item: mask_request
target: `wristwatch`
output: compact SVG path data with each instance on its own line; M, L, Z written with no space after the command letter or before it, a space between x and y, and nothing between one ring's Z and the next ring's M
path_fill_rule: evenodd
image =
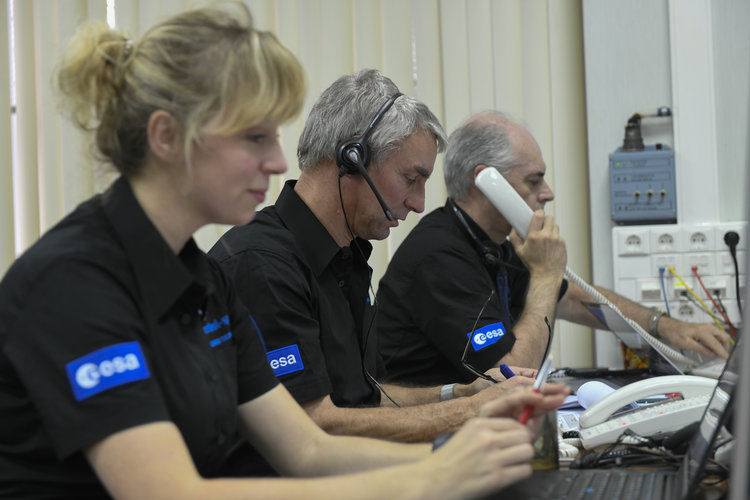
M440 393L440 401L446 401L454 398L454 388L456 384L452 383L453 384L447 384L442 387Z
M662 310L656 307L651 307L651 315L649 319L647 331L650 335L657 337L659 336L658 331L658 324L660 319L664 316L669 317L669 314Z

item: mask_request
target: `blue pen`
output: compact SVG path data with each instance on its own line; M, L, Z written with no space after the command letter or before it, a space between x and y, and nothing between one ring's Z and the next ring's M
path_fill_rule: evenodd
M515 373L505 364L500 364L499 367L500 370L502 375L507 379L508 379L515 376Z

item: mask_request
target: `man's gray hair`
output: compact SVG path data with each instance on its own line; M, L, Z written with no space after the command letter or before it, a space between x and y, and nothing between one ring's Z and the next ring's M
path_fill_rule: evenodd
M390 79L373 69L366 69L351 75L342 76L323 92L311 109L298 143L297 155L300 170L310 169L327 160L335 161L336 148L340 142L362 133L385 102L400 90ZM443 152L446 142L446 135L440 122L424 103L413 97L403 95L398 97L369 135L368 144L371 149L373 164L378 165L385 161L401 142L418 130L428 131L435 137L438 152Z
M514 125L524 127L518 121L507 114L499 111L486 111L472 117L449 136L444 159L444 174L446 187L448 195L455 200L462 201L468 196L474 180L473 172L476 166L485 165L497 169L504 177L508 176L512 168L517 165L517 157L508 134L508 127Z

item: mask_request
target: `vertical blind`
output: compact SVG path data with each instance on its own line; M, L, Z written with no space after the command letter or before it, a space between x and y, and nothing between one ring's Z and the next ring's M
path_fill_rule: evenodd
M282 129L282 143L289 167L288 173L273 180L267 199L273 202L285 178L297 178L296 143L306 115L318 95L339 76L364 68L377 68L392 79L404 92L422 99L441 120L448 134L473 113L492 108L506 111L525 121L538 141L547 164L549 182L556 194L556 202L548 205L568 242L568 264L586 278L590 266L587 191L581 0L246 0L259 28L273 31L300 59L308 74L309 89L302 116ZM0 156L0 274L45 231L86 198L107 187L114 177L111 169L96 162L88 139L59 116L51 76L67 41L78 25L90 19L105 20L113 12L115 26L137 37L163 17L210 2L181 0L3 0L0 15ZM384 242L376 242L371 262L375 288L396 248L419 218L412 213ZM445 195L440 155L433 176L427 184L426 213L444 203ZM227 227L211 226L201 229L195 237L202 248L208 249ZM14 98L15 112L11 109L11 94Z

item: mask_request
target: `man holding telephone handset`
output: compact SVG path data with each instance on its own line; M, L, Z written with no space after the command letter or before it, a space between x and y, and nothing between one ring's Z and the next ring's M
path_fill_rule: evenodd
M605 328L583 304L591 297L575 284L563 279L567 257L565 243L552 216L543 214L544 205L555 197L544 178L546 167L538 144L526 128L503 113L490 111L473 116L450 136L444 160L445 183L449 197L445 205L426 215L401 244L379 286L377 299L380 305L378 316L379 350L386 364L388 376L395 381L423 384L443 384L471 380L475 376L464 368L465 360L480 373L500 363L536 368L540 365L548 344L550 330L545 324L545 317L551 322L557 317L595 328ZM651 333L664 338L676 346L710 356L728 357L729 336L710 324L685 323L660 314L605 289L595 287L627 316ZM485 168L496 168L534 211L526 238L522 239L474 183L476 176ZM472 336L468 359L463 358L468 335Z

